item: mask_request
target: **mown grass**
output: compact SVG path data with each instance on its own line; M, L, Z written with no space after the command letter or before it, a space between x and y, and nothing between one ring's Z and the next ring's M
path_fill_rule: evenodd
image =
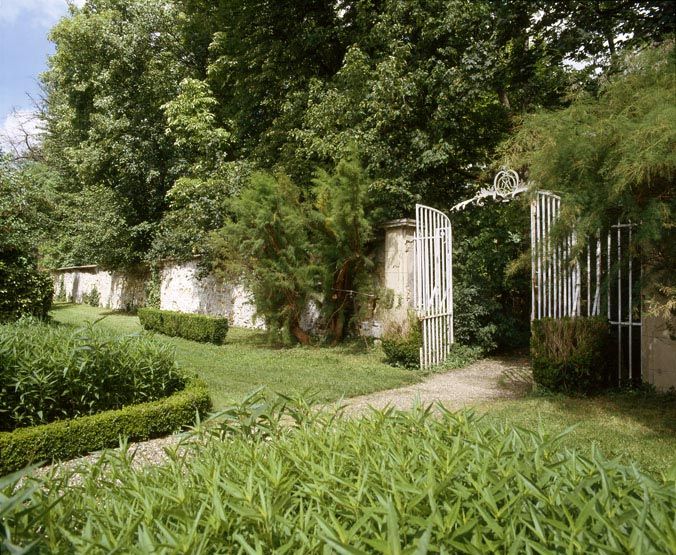
M405 369L392 367L383 362L382 352L378 349L368 349L356 343L333 348L316 347L271 348L263 332L231 327L223 345L204 344L178 338L156 335L158 340L175 348L177 361L181 367L195 372L208 383L216 411L238 401L253 390L260 387L287 395L310 394L319 401L328 401L402 386L421 380L420 375ZM56 304L51 314L55 321L64 324L77 325L98 320L97 327L121 334L143 331L136 316L84 305Z
M676 478L676 396L633 393L604 394L587 398L573 398L561 396L545 397L530 397L518 400L500 401L482 405L478 408L489 422L504 423L529 429L541 428L550 433L557 433L574 425L573 430L562 439L563 446L576 449L585 454L589 454L593 444L597 445L607 457L618 457L626 464L637 462L641 469L657 476L664 475L670 472Z

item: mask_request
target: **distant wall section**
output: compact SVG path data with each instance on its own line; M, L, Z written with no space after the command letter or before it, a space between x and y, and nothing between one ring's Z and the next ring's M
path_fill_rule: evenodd
M56 298L82 304L84 295L90 295L94 290L98 292L100 297L99 305L114 310L130 310L143 305L145 301L145 284L148 277L145 272L132 273L104 271L93 265L85 266L61 268L53 270L54 290Z

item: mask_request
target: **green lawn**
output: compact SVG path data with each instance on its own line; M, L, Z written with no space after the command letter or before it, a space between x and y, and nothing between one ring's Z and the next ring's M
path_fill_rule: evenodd
M177 360L181 367L194 371L208 383L215 410L243 398L246 394L263 385L271 391L287 394L308 393L316 395L318 400L327 401L401 386L418 381L420 376L412 371L392 367L384 363L380 349L367 349L355 344L333 348L321 347L299 347L278 349L267 346L263 332L231 327L224 345L218 346L158 335L157 339L175 347ZM66 324L79 325L101 319L95 326L119 333L129 333L141 331L138 317L86 305L56 304L51 314L55 321Z
M567 447L579 449L581 453L589 453L593 444L597 445L606 457L618 457L625 463L637 462L642 469L656 475L665 474L676 465L676 396L624 393L605 395L591 398L533 397L517 400L495 402L478 407L488 420L501 422L536 430L540 425L548 433L556 434L571 426L575 426L574 430L562 440Z

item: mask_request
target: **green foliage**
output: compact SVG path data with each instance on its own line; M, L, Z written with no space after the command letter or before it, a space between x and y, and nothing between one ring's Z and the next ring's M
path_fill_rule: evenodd
M607 320L599 317L589 318L536 319L532 324L531 349L531 362L534 380L537 385L549 391L586 394L596 392L609 384L609 328Z
M24 315L29 315L45 318L51 306L53 291L53 284L49 274L41 271L37 267L36 244L48 230L50 223L50 198L48 193L40 190L30 179L32 166L23 169L0 154L0 322L17 319Z
M382 340L382 348L388 364L413 369L420 368L420 350L423 344L422 327L415 314L411 312L407 326L390 326ZM445 362L441 368L445 370L465 367L483 356L485 352L482 347L475 345L470 346L458 343L453 343Z
M420 351L423 342L421 324L414 312L410 312L406 326L396 326L390 325L386 331L382 339L382 348L387 362L394 366L401 366L407 368L419 368L420 364Z
M311 194L305 197L300 188L285 174L254 174L240 196L233 198L230 204L233 217L214 237L211 250L216 270L232 279L242 279L252 291L258 314L264 317L271 330L285 330L303 344L309 343L309 334L300 327L300 321L311 300L320 306L326 336L334 345L346 336L359 309L360 295L373 288L370 276L373 264L366 248L373 236L372 224L367 215L369 181L355 152L339 162L332 173L319 170Z
M221 423L202 431L184 446L186 454L173 454L166 465L139 471L132 468L130 454L110 454L78 483L65 487L69 474L25 483L16 491L17 476L2 488L7 502L4 519L8 537L19 547L37 541L36 549L52 552L84 552L99 544L102 552L112 548L148 552L164 550L170 553L257 552L315 553L492 552L564 551L672 552L676 546L674 527L674 483L652 479L636 468L607 460L595 449L589 458L559 446L565 435L487 424L471 413L419 408L406 412L373 412L361 419L340 418L297 402L265 402L259 395L249 399L245 406L224 411ZM10 500L22 496L26 500L19 504Z
M477 346L485 352L506 351L528 346L530 334L530 264L514 268L512 264L526 253L530 245L528 207L517 201L504 204L495 204L485 207L468 207L463 212L453 215L454 237L453 269L454 273L454 329L456 341L461 344Z
M44 77L47 132L42 151L64 202L54 240L46 241L51 265L95 263L116 268L168 256L181 258L208 253L206 236L222 226L225 201L241 189L240 168L276 171L283 168L308 194L316 167L332 168L357 144L369 177L374 221L408 215L417 201L443 208L455 203L493 158L496 145L512 130L515 117L536 108L562 106L566 89L577 73L565 65L568 58L592 60L591 73L607 42L609 52L661 39L673 32L673 15L667 3L654 0L624 2L611 6L589 0L548 2L521 0L517 2L422 0L341 0L337 5L317 0L270 2L191 0L98 0L76 7L51 30L56 49ZM90 198L105 189L101 209Z
M49 273L38 270L34 256L11 249L5 250L0 244L0 322L17 319L23 316L34 316L40 318L46 318L51 307L53 294L53 284Z
M676 53L673 42L658 47L646 48L641 53L624 58L622 72L608 78L597 96L581 93L564 111L540 112L526 118L517 133L504 147L514 166L525 166L535 187L557 191L564 199L560 232L576 231L579 244L620 220L639 223L633 236L635 251L647 261L643 278L643 289L654 302L653 309L667 316L676 304L676 289L673 284L673 262L676 256L676 240L674 236L676 205L673 182L676 169L676 106L673 102L676 86L673 76L676 69Z
M98 307L100 303L100 294L96 287L93 287L89 292L82 295L82 302L88 304L93 307Z
M175 173L179 167L171 136L166 133L167 124L162 106L176 96L181 80L190 73L186 43L175 38L180 31L178 5L160 0L97 0L77 8L71 5L71 16L60 20L49 35L56 47L47 72L41 77L49 96L45 105L47 132L42 149L48 164L58 171L69 208L61 215L66 227L59 235L62 245L52 251L75 263L97 263L107 267L126 267L140 262L150 246L156 226L165 208L164 195L176 177ZM104 205L100 207L89 199L79 199L100 190ZM88 225L79 231L75 224L81 220ZM75 228L74 237L69 241L69 228Z
M194 341L221 344L225 339L228 329L228 318L176 312L147 307L138 309L138 315L141 325L147 330L155 331L166 335L180 337Z
M206 384L200 380L190 379L183 388L160 400L127 405L123 408L37 426L17 429L11 432L0 432L0 476L30 464L55 460L66 460L105 448L117 446L121 438L127 438L132 441L142 441L172 433L194 424L198 414L205 416L212 407Z
M453 369L465 367L474 362L481 359L485 355L485 351L481 347L465 345L458 343L452 344L448 355L443 365L443 369Z
M87 186L76 192L64 192L61 196L61 200L55 211L55 218L58 223L58 231L53 237L45 239L41 245L47 262L54 267L62 267L95 264L108 269L131 267L128 248L133 235L124 217L126 203L123 197L117 192L101 185ZM136 255L132 260L139 260Z
M176 359L180 367L194 372L208 384L210 394L216 408L220 409L241 399L253 388L264 386L285 395L297 395L307 391L316 392L318 401L331 401L411 384L419 380L417 375L404 369L394 368L382 362L382 354L379 349L367 348L363 341L350 342L329 348L279 348L278 344L270 346L268 331L233 327L229 329L225 345L202 343L157 334L155 339L170 346L176 350ZM67 325L78 326L99 320L103 314L109 314L96 325L115 334L139 333L142 329L137 317L121 313L110 314L106 309L95 309L86 305L59 306L52 314L53 319Z
M90 326L78 329L65 328L23 319L17 323L0 326L0 396L1 430L46 423L60 419L92 414L105 410L124 407L129 404L155 400L167 396L183 387L184 379L177 369L172 350L145 337L136 335L116 336L101 332Z
M321 305L326 325L326 335L334 344L345 337L351 320L358 312L360 295L375 290L375 286L368 283L373 269L373 262L366 249L373 237L372 223L366 215L369 205L368 191L370 182L354 150L347 159L340 160L332 174L320 170L314 180L315 210L312 215L319 234L312 238L316 244L317 264L322 270L321 280L324 286L323 297Z
M280 174L276 176L257 172L251 178L248 185L237 198L233 198L231 206L233 219L214 235L213 246L215 271L235 279L242 279L253 293L257 313L264 318L270 330L286 330L303 344L309 343L309 336L300 326L300 320L318 280L319 269L314 263L314 254L310 237L308 209L303 203L300 190L286 175Z
M149 279L145 282L145 307L159 309L161 301L161 273L158 267L151 267Z

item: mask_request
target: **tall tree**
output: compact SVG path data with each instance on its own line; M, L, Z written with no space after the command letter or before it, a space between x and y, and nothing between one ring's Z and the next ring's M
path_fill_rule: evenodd
M174 147L171 138L165 133L166 123L162 106L175 96L180 81L190 71L185 65L177 30L177 15L172 3L159 0L89 0L81 9L71 7L71 16L60 21L50 35L57 48L43 77L47 93L47 135L44 146L48 161L61 172L65 188L76 195L102 186L114 201L108 208L116 210L127 228L124 237L116 236L114 240L125 244L102 244L100 249L88 250L95 258L80 262L96 262L111 266L129 265L139 261L150 245L155 227L165 208L165 194L176 177ZM77 220L82 215L75 204ZM107 256L113 250L120 256Z

